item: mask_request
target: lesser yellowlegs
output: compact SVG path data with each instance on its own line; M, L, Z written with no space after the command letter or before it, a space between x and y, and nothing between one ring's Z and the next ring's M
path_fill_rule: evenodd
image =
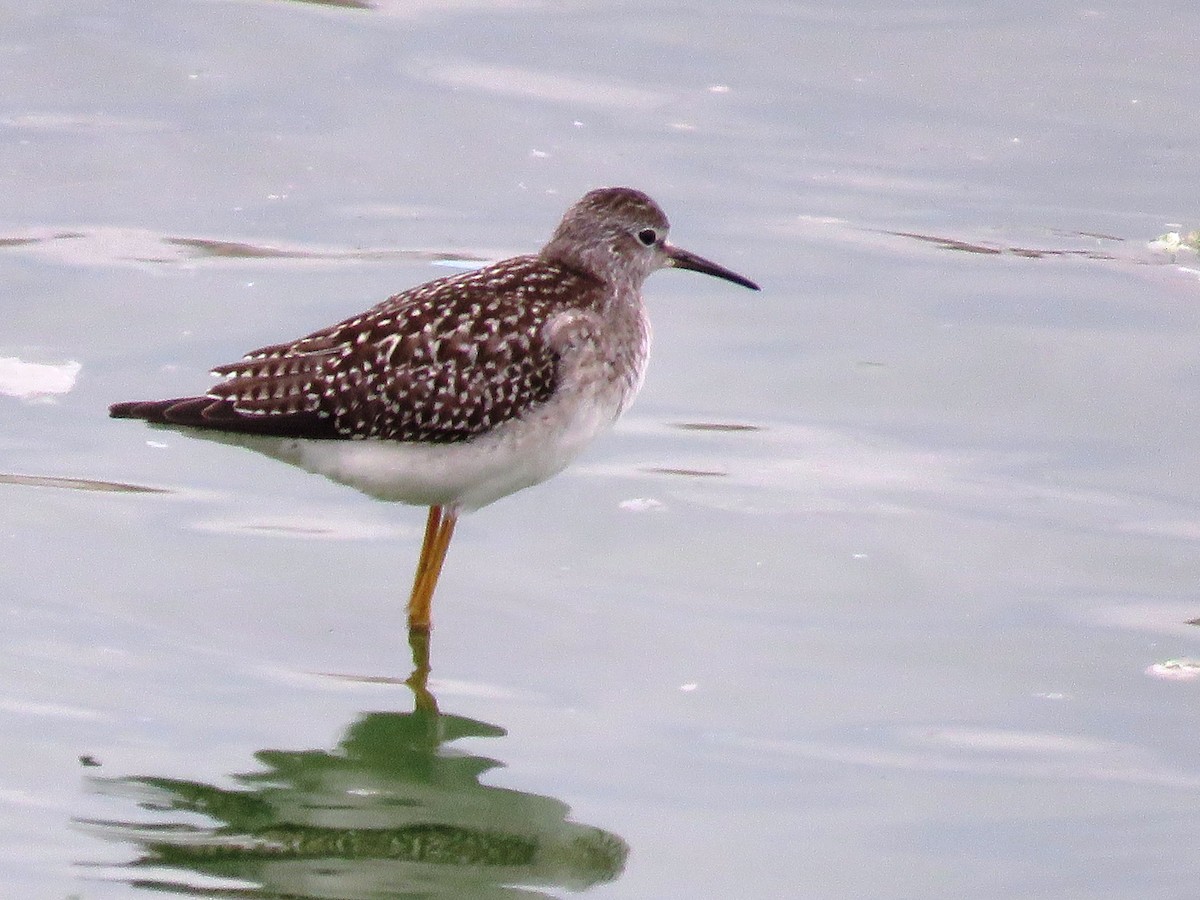
M569 209L547 245L537 255L519 256L408 289L360 314L294 341L264 347L212 371L223 379L202 396L112 405L110 415L183 428L204 429L203 435L246 446L349 485L377 498L430 507L408 608L410 629L429 628L431 601L458 516L555 475L629 406L642 382L651 332L640 289L646 277L663 266L690 269L758 290L751 280L667 242L668 219L646 194L624 187L591 191Z

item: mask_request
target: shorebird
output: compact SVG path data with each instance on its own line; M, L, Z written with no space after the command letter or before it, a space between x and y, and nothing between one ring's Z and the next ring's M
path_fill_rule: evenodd
M668 220L658 205L643 192L621 187L593 190L569 208L548 243L538 254L519 256L412 287L357 315L293 341L266 346L211 371L221 379L202 396L113 404L112 417L140 419L251 448L353 487L379 499L430 507L408 606L409 631L429 630L433 595L458 516L557 474L628 407L642 384L651 332L640 288L649 275L664 266L692 270L758 290L755 282L667 242Z

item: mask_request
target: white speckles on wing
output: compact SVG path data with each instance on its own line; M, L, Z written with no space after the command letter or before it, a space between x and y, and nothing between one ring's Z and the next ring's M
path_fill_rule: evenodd
M606 298L601 282L535 256L525 256L434 281L393 296L368 311L291 343L264 347L213 371L225 379L208 392L213 399L231 401L236 412L249 417L280 417L276 431L298 437L369 438L440 443L468 440L545 402L556 389L563 352L575 345L561 340L560 329L547 331L547 324L569 314L594 319ZM623 359L612 362L640 370L641 360ZM284 416L296 427L285 427Z

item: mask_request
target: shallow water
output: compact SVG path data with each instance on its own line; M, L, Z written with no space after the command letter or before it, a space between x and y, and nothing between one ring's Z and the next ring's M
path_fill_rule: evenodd
M210 2L41 4L8 9L0 54L6 88L0 102L0 524L0 882L5 896L107 898L171 891L217 896L603 897L1189 897L1194 881L1198 638L1197 273L1196 255L1148 246L1159 234L1195 229L1195 12L1037 5L574 4L566 12L534 2ZM452 268L537 248L572 199L601 183L643 187L672 215L674 241L760 281L761 295L686 273L658 273L647 286L656 332L652 370L634 410L564 475L462 522L437 597L428 684L414 678L402 611L424 518L243 451L105 418L108 402L202 390L209 365L322 325Z

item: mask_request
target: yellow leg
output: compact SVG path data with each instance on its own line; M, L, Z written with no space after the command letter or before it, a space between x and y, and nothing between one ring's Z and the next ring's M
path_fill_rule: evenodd
M409 630L429 630L431 626L430 612L432 599L448 547L452 537L457 518L456 510L440 506L432 506L429 511L424 538L408 607Z
M418 560L416 574L414 582L414 593L418 581L427 568L431 551L436 539L436 535L440 527L443 511L442 506L430 506L428 513L422 546Z

